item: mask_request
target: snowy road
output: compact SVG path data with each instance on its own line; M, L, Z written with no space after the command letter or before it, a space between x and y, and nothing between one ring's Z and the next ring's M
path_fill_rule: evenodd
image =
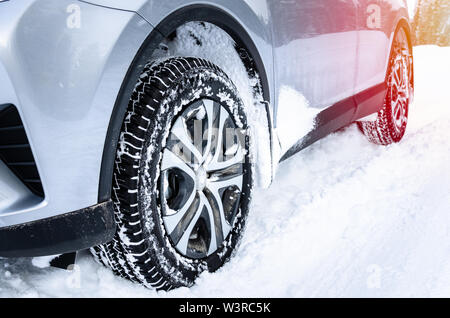
M130 297L188 297L265 296L269 297L366 296L450 296L450 88L447 77L450 71L450 48L420 47L415 49L416 67L416 100L410 111L410 121L406 136L401 143L387 147L372 145L352 126L317 143L281 165L278 176L269 190L257 190L244 239L235 258L216 274L203 274L195 286L166 293L156 293L114 276L106 269L96 264L88 254L83 254L75 271L69 272L56 269L34 267L30 259L0 260L0 297L36 296L93 297L125 296Z

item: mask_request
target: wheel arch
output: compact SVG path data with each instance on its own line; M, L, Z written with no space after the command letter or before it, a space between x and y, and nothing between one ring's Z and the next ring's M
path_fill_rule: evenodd
M235 42L237 51L248 72L254 72L259 75L262 88L262 95L265 101L270 101L270 90L268 78L264 63L257 47L251 37L241 23L230 14L221 8L207 4L193 4L177 10L173 12L159 23L156 28L164 37L168 37L175 32L177 28L189 22L197 21L206 22L213 24L224 30Z
M115 158L123 120L126 112L131 94L142 71L161 42L175 32L177 28L188 22L198 21L212 23L225 31L236 42L236 49L249 74L258 74L260 82L260 92L266 104L269 132L272 140L272 129L273 123L270 108L270 91L269 78L262 58L256 45L246 30L232 15L217 7L205 4L194 4L179 9L170 14L161 21L149 34L142 44L129 67L116 99L107 132L101 164L98 200L102 202L109 200L111 196L113 171Z

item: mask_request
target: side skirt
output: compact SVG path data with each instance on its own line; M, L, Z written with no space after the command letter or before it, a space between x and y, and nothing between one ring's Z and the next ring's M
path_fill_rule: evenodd
M353 96L340 101L319 113L316 117L315 121L316 123L315 128L299 141L284 154L280 160L281 162L291 157L300 151L316 142L317 141L338 130L361 118L377 112L382 108L387 89L387 85L383 82L359 93Z

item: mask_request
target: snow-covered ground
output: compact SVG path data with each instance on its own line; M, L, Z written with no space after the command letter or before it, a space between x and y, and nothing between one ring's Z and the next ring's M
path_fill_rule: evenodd
M70 272L51 268L42 268L43 260L17 259L0 259L0 297L50 296L79 297L176 297L252 297L381 296L450 296L450 89L447 78L450 70L450 48L430 47L415 48L416 68L416 99L410 111L410 121L406 136L400 144L384 147L369 144L354 125L328 137L281 164L277 178L269 190L257 190L246 233L236 257L216 274L202 274L195 287L175 290L169 293L157 293L114 276L106 269L95 263L88 254L82 254L74 271Z

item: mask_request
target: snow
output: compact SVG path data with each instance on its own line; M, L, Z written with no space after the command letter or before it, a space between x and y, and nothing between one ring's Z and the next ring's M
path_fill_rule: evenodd
M50 256L36 257L32 259L32 265L38 268L46 268L50 266L50 262L55 258L58 256L57 255L54 255Z
M407 0L408 11L410 19L413 19L414 17L415 9L417 5L418 0Z
M280 165L278 174L269 190L256 190L246 233L237 254L224 268L213 274L204 273L192 289L182 288L168 293L149 290L115 276L108 270L99 265L86 253L82 253L73 271L35 267L31 259L0 259L0 297L228 297L267 297L369 296L380 297L403 296L409 297L450 296L450 169L450 135L450 92L445 78L450 68L450 48L429 46L415 48L416 74L416 98L410 112L410 122L405 138L401 143L386 147L370 144L353 125L322 140Z
M282 149L286 151L296 144L299 140L306 136L315 126L315 119L320 110L320 109L309 107L309 103L304 96L293 88L288 86L282 86L280 89L279 99L278 101L279 105L277 117L279 123L283 123L282 125L278 125L277 132ZM295 130L291 128L295 126Z

